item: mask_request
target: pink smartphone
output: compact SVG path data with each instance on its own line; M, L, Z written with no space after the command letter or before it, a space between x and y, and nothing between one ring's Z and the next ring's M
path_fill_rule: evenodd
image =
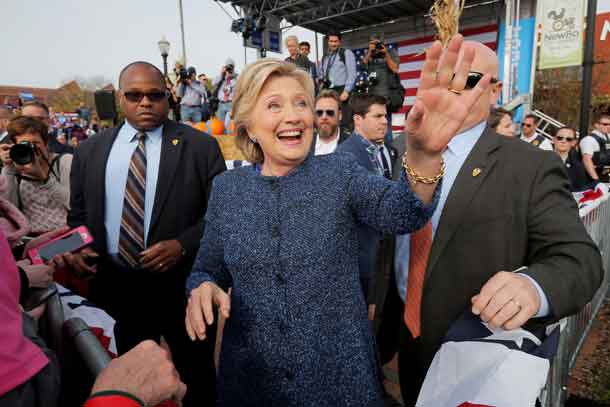
M74 252L92 243L93 239L87 228L84 226L80 226L37 247L28 251L28 256L32 262L32 264L42 264L47 262L55 256L68 252Z

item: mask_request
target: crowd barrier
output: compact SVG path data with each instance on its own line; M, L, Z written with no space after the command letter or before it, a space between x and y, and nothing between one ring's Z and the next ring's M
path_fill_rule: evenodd
M608 271L610 264L610 201L607 194L600 199L599 205L582 209L580 213L582 221L591 237L599 247L602 257L604 269L604 278L602 284L591 302L579 313L561 321L562 333L557 354L552 364L547 385L541 395L541 404L545 407L560 407L565 404L568 393L568 384L570 377L570 373L576 361L579 352L587 336L595 318L608 293L610 280Z

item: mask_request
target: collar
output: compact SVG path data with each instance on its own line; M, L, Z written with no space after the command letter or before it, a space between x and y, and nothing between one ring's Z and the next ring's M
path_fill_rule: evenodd
M478 124L458 134L451 139L446 148L453 154L457 156L462 156L470 153L482 135L487 125L486 121L483 121Z
M135 141L135 137L138 132L126 119L124 124L119 133L117 137L117 141L123 144L128 144ZM162 138L163 130L164 126L162 125L152 130L146 131L148 137L148 141L154 144L160 143Z
M537 138L538 135L535 132L534 135L530 137L527 137L522 134L521 137L521 139L530 143Z

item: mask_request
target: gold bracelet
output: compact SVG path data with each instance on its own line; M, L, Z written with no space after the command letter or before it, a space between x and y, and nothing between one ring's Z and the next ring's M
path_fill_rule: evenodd
M438 183L441 180L445 173L445 162L441 156L441 166L440 170L438 174L432 177L421 176L412 169L407 163L406 156L406 152L402 158L402 163L406 173L409 179L415 184L420 183L430 185Z

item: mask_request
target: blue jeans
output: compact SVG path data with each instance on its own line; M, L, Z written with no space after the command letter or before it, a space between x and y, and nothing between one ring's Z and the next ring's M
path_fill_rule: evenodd
M230 111L231 113L232 106L232 102L221 102L218 104L217 117L217 118L223 122L224 124L226 116Z
M190 121L195 123L199 123L202 117L201 106L193 106L181 105L180 109L181 115L181 121L184 122Z

